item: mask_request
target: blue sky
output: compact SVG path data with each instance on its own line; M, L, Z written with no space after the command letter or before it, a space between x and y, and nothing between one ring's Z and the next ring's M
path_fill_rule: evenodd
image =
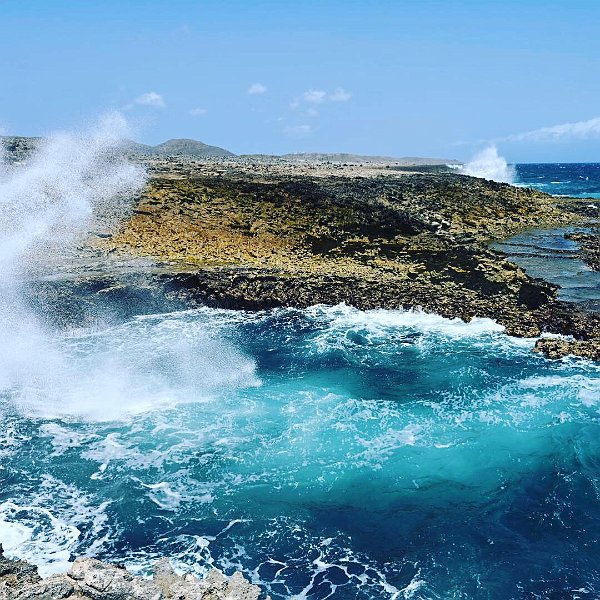
M0 126L6 134L39 135L61 128L80 127L106 111L121 109L134 126L137 140L155 144L173 137L191 137L238 152L344 151L370 154L435 156L466 159L491 140L510 161L600 161L600 35L600 1L495 1L307 0L291 2L284 0L163 0L147 1L125 0L0 0Z

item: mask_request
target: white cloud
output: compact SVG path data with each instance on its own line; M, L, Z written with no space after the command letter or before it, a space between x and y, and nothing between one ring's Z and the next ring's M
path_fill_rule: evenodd
M309 103L323 103L327 98L327 92L320 90L310 90L304 92L303 97L304 100Z
M311 104L322 104L326 102L344 102L349 100L353 95L340 87L339 87L330 93L324 90L311 89L303 93L301 99L303 102ZM300 103L300 99L296 99L289 105L293 109L298 107Z
M343 88L339 87L332 93L327 96L328 100L335 102L343 102L347 101L351 98L352 94L346 91Z
M254 83L248 88L247 93L251 95L256 95L263 94L267 92L267 87L260 83Z
M153 91L142 94L133 101L134 104L140 105L151 106L157 108L162 108L166 106L163 96Z
M295 136L304 136L312 133L312 129L310 125L306 125L286 126L283 131L286 135Z
M208 113L208 110L204 108L195 108L191 110L190 109L189 114L192 116L202 116Z
M318 117L319 115L319 111L312 107L309 107L306 112L307 116L312 117Z
M600 137L600 117L597 117L584 121L560 124L511 135L502 138L497 141L510 141L514 142L531 141L535 142L556 141L566 139L587 139Z

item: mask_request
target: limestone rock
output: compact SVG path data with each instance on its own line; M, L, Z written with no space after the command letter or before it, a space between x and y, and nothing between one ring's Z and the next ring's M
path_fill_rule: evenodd
M190 574L183 576L176 574L166 557L158 561L154 568L154 578L149 580L132 574L122 567L110 564L91 558L77 558L69 572L44 579L40 578L35 567L25 561L8 559L3 554L0 545L0 600L60 600L64 599L77 600L257 600L261 593L260 587L249 583L239 571L229 578L216 569L211 570L205 578L201 580Z
M551 359L558 359L568 355L573 355L597 361L600 361L600 338L585 340L570 340L559 338L541 338L536 343L534 350L542 354Z

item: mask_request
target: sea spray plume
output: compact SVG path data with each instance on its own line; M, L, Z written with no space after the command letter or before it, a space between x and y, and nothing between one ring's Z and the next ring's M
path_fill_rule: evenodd
M92 226L96 229L98 213L103 219L121 215L144 183L144 173L124 159L119 147L121 139L128 134L123 117L117 114L106 117L89 135L60 134L53 136L23 164L3 167L0 177L0 412L9 405L29 417L65 418L102 421L117 419L178 402L201 401L208 395L233 387L258 385L254 363L225 342L214 338L201 325L174 343L171 335L178 318L156 321L141 317L116 330L71 332L63 335L48 331L22 298L20 279L28 278L36 258L52 250L65 261L65 246L73 243Z
M514 168L508 165L504 157L499 155L496 146L492 145L486 148L474 156L472 160L459 169L459 172L468 175L505 183L513 183L515 176Z
M123 196L129 197L140 189L145 180L144 171L127 162L118 153L119 144L127 135L127 124L121 115L116 113L105 116L88 134L77 135L62 133L49 137L23 165L9 165L7 159L0 161L0 392L28 380L31 389L42 389L61 370L62 356L55 348L36 317L22 300L19 281L27 267L29 258L37 254L45 254L74 240L84 229L99 206Z
M129 131L126 122L118 112L104 117L88 135L56 134L46 140L25 165L10 167L5 162L0 174L0 267L5 281L7 274L22 268L22 260L27 252L45 245L64 245L83 229L92 217L95 207L123 196L129 197L140 189L145 179L143 171L119 157L117 150Z

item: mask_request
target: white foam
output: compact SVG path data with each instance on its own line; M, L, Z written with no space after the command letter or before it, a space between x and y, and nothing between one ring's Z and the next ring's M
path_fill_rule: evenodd
M96 212L110 206L108 213L115 214L130 203L127 199L140 190L145 180L144 172L121 157L118 152L119 143L128 135L127 124L120 114L111 114L101 120L97 127L83 135L61 133L49 137L25 163L16 167L3 164L0 169L0 391L10 391L14 400L28 415L43 407L45 416L52 412L50 406L60 407L81 378L73 376L71 357L65 355L56 340L49 336L22 298L19 281L32 264L74 243L85 230ZM113 380L106 369L89 387L90 392L103 389L109 393ZM96 400L102 400L107 394L100 394ZM84 378L87 373L76 373Z
M20 506L12 502L5 502L0 505L0 540L8 557L14 557L24 559L38 566L39 573L43 577L68 570L70 563L71 551L78 540L80 532L77 528L58 519L47 509L36 506Z
M228 390L259 385L255 363L216 336L203 313L195 315L186 312L181 315L176 313L152 319L142 318L102 331L71 333L65 337L25 336L32 344L20 355L31 357L38 351L41 361L32 365L31 359L23 360L11 378L14 401L19 410L30 417L92 421L128 420L145 412L170 409L179 403L204 402ZM45 345L46 350L34 347L38 342Z
M469 337L504 331L504 327L493 320L488 318L474 317L471 321L466 322L458 318L448 318L418 309L404 310L390 310L378 309L364 311L342 304L331 307L319 305L307 309L307 313L317 318L326 316L330 321L330 328L356 328L363 327L370 333L382 336L389 336L390 330L403 328L426 332L433 332L442 334L452 338Z

